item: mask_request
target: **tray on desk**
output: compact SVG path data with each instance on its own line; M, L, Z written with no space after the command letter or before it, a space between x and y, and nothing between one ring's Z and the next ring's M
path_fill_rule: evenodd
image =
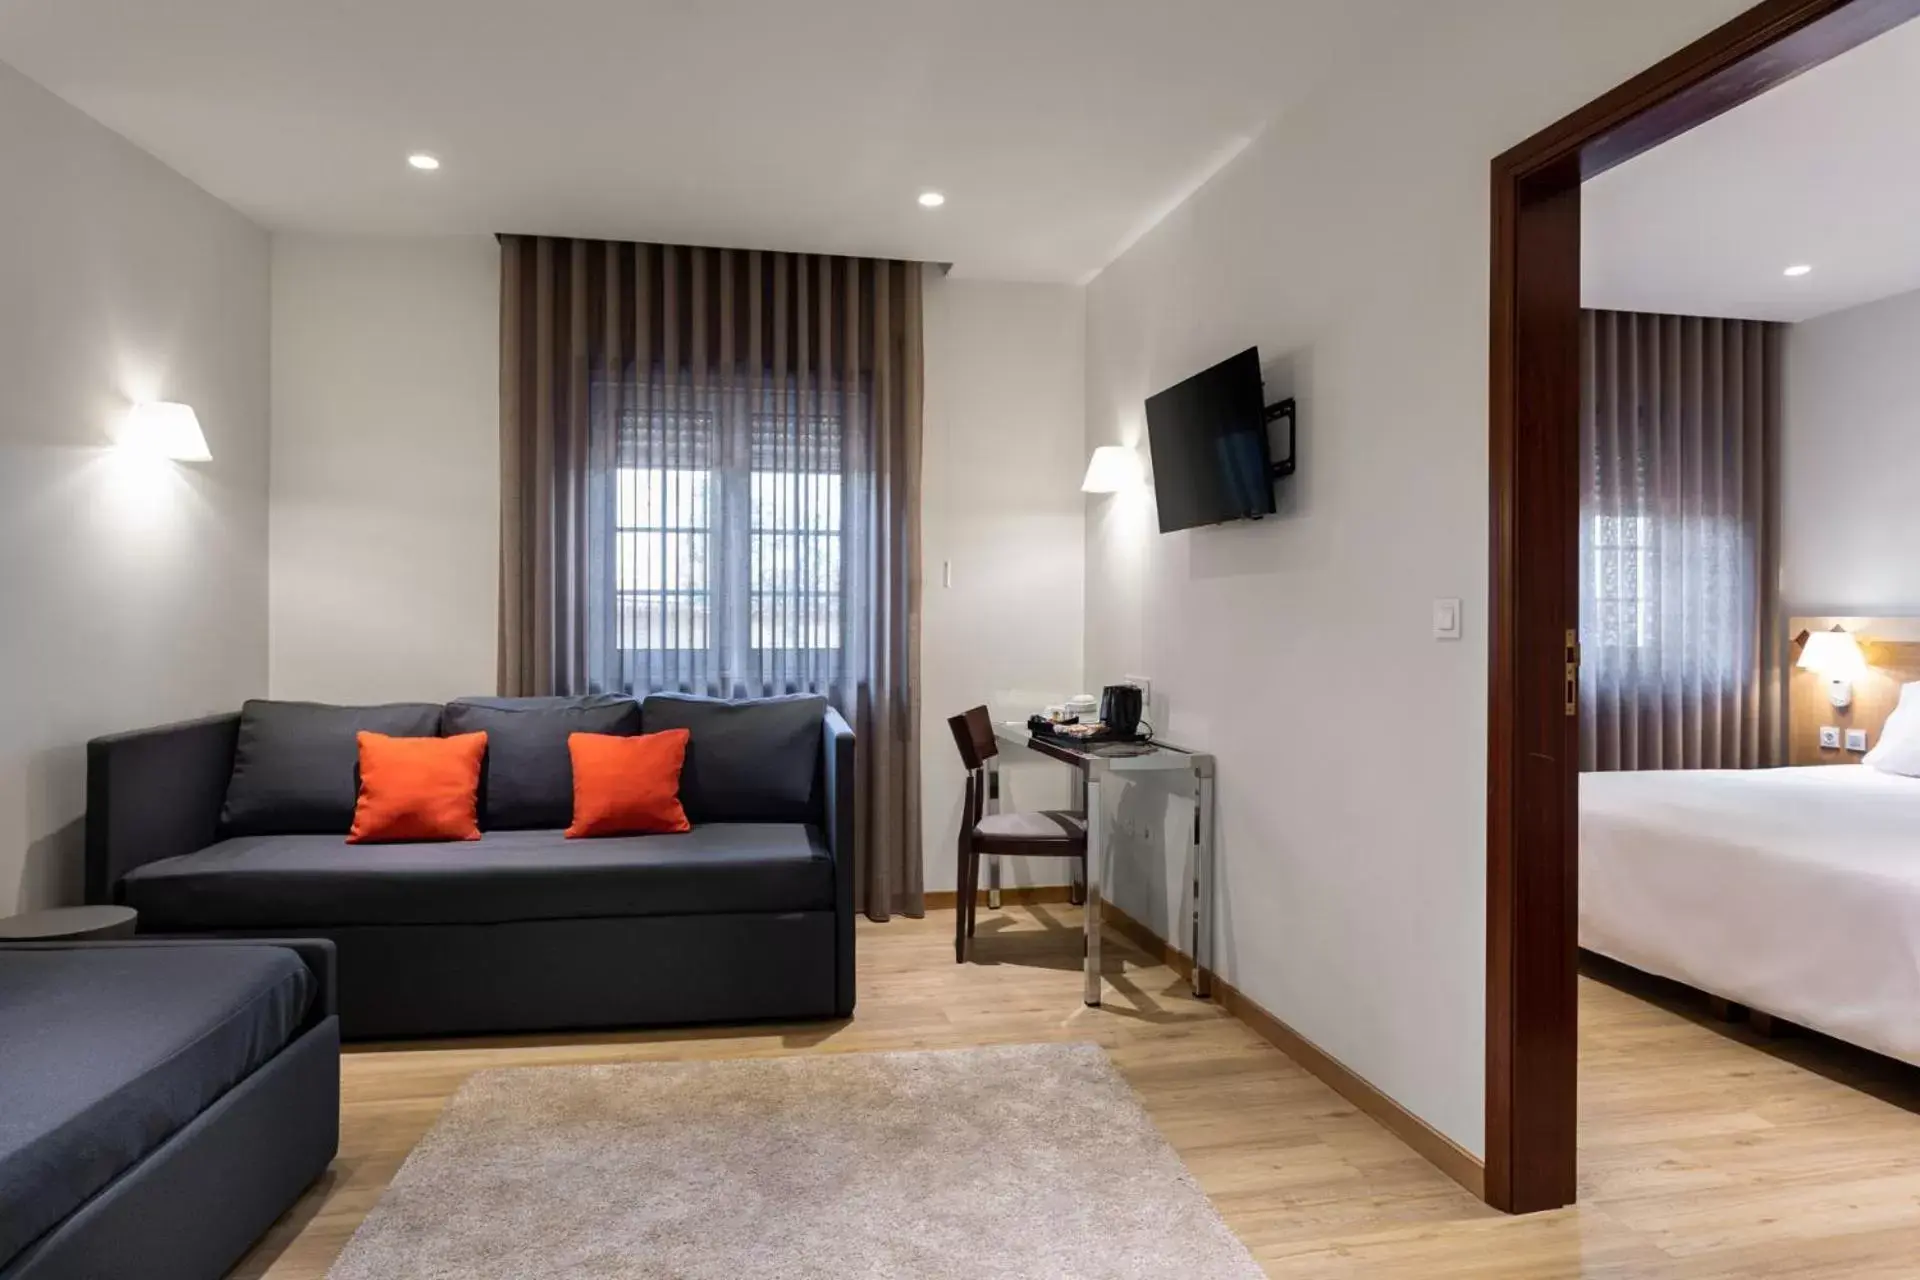
M1145 746L1151 743L1151 735L1140 733L1125 735L1104 728L1090 735L1067 734L1059 731L1062 727L1037 716L1029 719L1027 727L1032 736L1072 747L1091 747L1107 745L1128 745Z

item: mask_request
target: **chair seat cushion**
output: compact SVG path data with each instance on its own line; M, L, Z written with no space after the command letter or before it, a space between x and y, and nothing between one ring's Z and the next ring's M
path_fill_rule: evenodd
M70 949L0 950L0 1271L15 1254L152 1151L284 1047L300 1027L314 996L314 979L294 951L268 946L152 947L110 945Z
M1086 839L1086 823L1079 815L1058 811L995 813L984 816L975 827L976 840L983 846L996 843L1025 845L1054 843L1084 846Z
M123 880L124 901L139 910L141 930L159 932L408 924L480 924L552 919L775 912L833 908L833 865L818 830L801 824L707 824L682 834L567 840L560 831L490 831L475 843L349 845L336 835L233 838L193 854L143 865Z

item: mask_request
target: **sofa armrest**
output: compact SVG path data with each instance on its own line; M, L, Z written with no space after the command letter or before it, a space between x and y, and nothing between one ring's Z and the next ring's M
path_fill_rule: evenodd
M312 1026L336 1014L338 985L335 944L328 938L173 938L0 943L0 950L65 950L119 948L142 948L266 946L283 948L296 953L315 980L315 998L303 1025Z
M87 903L113 903L121 878L139 865L197 851L217 841L220 815L232 771L240 717L237 712L195 721L97 738L88 744L85 892Z
M851 1016L855 1001L855 913L854 908L856 796L856 740L852 729L838 711L828 707L823 721L824 816L825 836L835 864L834 873L837 946L836 1011L840 1017Z

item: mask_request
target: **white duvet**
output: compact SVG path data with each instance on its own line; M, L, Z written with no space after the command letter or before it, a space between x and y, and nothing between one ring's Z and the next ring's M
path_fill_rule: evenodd
M1580 943L1585 948L1882 1053L1920 1065L1920 781L1854 766L1770 770L1589 774L1580 779Z

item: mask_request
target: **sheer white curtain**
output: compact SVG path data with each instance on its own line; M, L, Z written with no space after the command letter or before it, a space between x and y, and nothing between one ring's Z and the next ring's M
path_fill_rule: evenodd
M1584 316L1581 743L1584 770L1636 770L1764 767L1778 763L1782 746L1785 667L1777 599L1778 547L1779 326L1759 322L1593 311Z

